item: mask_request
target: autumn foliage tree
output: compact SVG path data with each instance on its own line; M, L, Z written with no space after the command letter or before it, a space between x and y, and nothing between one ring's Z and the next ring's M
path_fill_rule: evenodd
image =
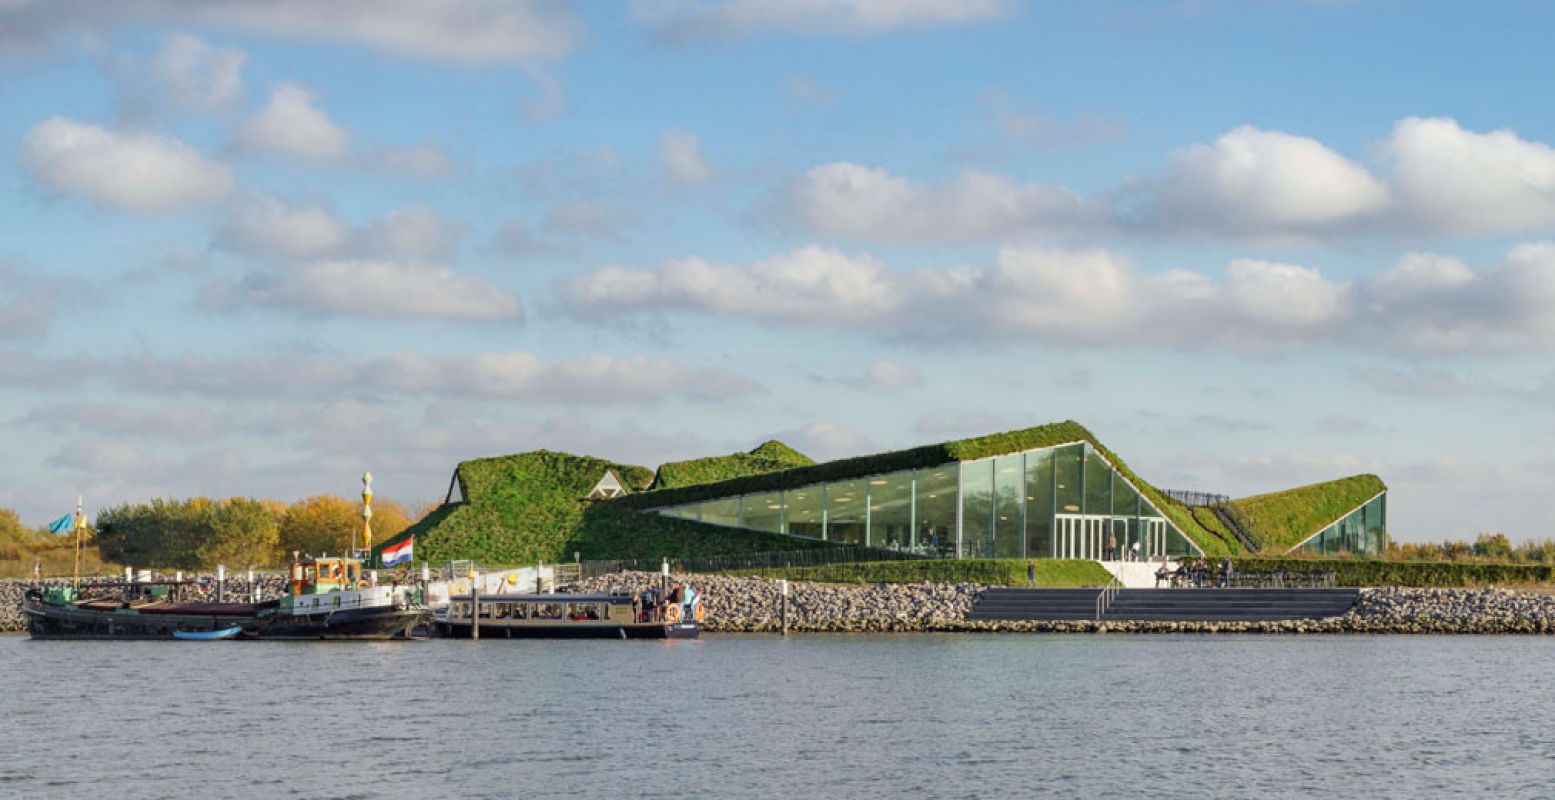
M282 554L288 557L294 551L306 554L343 553L360 546L362 527L361 502L325 493L300 500L288 506L280 525L279 543ZM379 542L403 530L410 522L403 508L392 501L375 499L373 503L372 529L375 542Z
M101 511L97 516L97 542L105 559L126 565L185 569L207 568L220 564L236 567L264 566L273 563L279 525L261 501L245 498L214 499L199 497L185 500L156 499L147 503L122 505Z

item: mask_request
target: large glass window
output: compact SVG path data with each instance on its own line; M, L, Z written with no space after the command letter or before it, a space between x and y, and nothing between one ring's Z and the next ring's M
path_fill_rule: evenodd
M783 493L769 493L771 494L746 495L743 500L744 527L754 530L778 533L786 532L783 527Z
M917 521L915 526L917 546L924 551L936 555L946 555L954 552L956 532L958 464L951 463L936 468L915 470L916 491L915 502Z
M1026 455L1026 518L1027 552L1032 557L1048 557L1053 555L1052 540L1054 475L1054 449L1046 449L1031 452Z
M993 553L991 518L993 506L993 459L963 462L961 466L962 524L960 554L966 558L991 558Z
M862 545L866 542L867 519L867 502L868 480L858 480L826 484L828 510L827 525L827 538L836 541Z
M1057 513L1070 514L1079 514L1082 510L1081 484L1083 475L1084 443L1055 448Z
M1112 514L1111 503L1111 487L1113 471L1095 449L1087 447L1085 456L1084 513L1095 515L1108 515Z
M1024 554L1023 529L1023 510L1024 482L1022 453L994 458L994 517L993 556L999 558L1019 558Z
M912 517L913 496L911 471L903 471L869 479L869 544L873 546L909 550L914 548Z
M784 492L788 530L790 534L824 539L824 519L822 498L823 492L821 486L810 486Z
M705 523L735 527L740 526L739 511L739 497L705 501L701 505L701 521Z
M1386 550L1386 495L1382 494L1370 501L1365 508L1365 519L1367 531L1367 538L1368 554L1383 554Z

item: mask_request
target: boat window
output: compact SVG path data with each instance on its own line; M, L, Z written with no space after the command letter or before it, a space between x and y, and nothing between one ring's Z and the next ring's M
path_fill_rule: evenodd
M512 605L512 618L516 620L526 619L529 615L530 605L525 603L516 603Z
M569 603L567 611L567 618L572 621L592 621L601 619L599 604L595 603Z
M359 580L360 566L354 563L347 565L347 578L350 583L354 585Z
M539 619L560 619L562 616L562 605L553 603L538 604L534 612L534 618Z

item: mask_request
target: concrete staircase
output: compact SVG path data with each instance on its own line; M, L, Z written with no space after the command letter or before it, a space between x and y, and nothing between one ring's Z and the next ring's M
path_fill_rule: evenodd
M1110 621L1248 621L1321 618L1343 615L1358 601L1358 589L1123 589L1116 594L1102 619ZM975 604L968 616L968 620L1069 620L1094 619L1099 589L1024 589L990 588Z

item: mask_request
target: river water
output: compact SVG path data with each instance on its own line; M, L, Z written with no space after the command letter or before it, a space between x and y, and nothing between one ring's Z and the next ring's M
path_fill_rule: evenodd
M1514 637L975 635L718 636L684 642L446 641L390 643L48 642L0 636L0 797L785 797L1449 797L1548 797L1555 793L1555 694L1549 682L1555 639Z

